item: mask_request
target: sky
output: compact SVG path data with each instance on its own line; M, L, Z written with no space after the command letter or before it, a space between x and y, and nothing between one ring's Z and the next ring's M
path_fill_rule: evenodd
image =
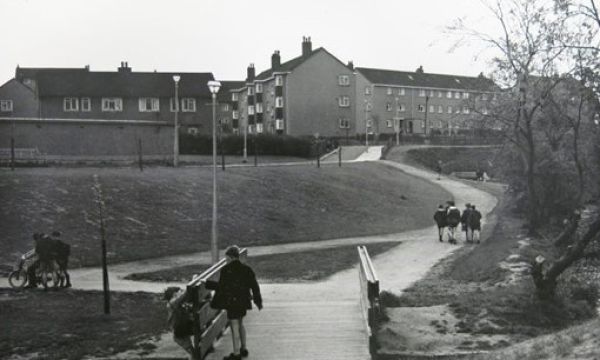
M244 80L248 63L254 63L257 73L269 68L272 51L281 50L282 63L301 54L302 36L311 36L313 48L324 47L344 63L352 60L356 66L411 71L422 65L425 72L473 76L490 72L489 58L494 54L474 40L457 49L453 49L457 40L444 31L456 18L464 18L479 29L488 32L495 31L495 24L480 0L304 0L300 1L268 0L0 0L0 31L2 42L0 49L0 85L12 78L16 67L81 67L88 65L95 71L116 71L121 61L127 61L134 71L185 72L212 72L218 80Z

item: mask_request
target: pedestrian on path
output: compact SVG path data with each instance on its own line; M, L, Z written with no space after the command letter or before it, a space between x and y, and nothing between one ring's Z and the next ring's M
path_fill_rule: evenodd
M233 352L228 356L224 357L224 360L239 360L243 357L248 357L248 352L246 342L246 331L243 323L243 319L247 312L247 310L252 308L251 302L253 301L260 311L262 308L262 299L259 286L257 282L255 274L249 266L241 263L239 259L240 251L239 247L232 245L225 252L227 263L222 269L220 273L220 277L218 282L210 281L206 282L206 288L216 290L211 305L213 308L226 310L228 319L230 323L233 345Z
M468 243L472 243L473 239L472 230L469 223L469 220L471 212L471 204L466 202L465 207L465 208L462 213L461 218L461 230L466 233L465 234L465 241Z
M438 160L436 167L437 176L437 180L441 180L442 168L442 161L440 160Z
M448 230L449 241L452 245L457 243L455 235L455 231L460 222L461 218L461 214L459 209L455 207L454 201L447 201L448 206L446 219Z
M178 287L169 287L164 292L164 298L167 302L168 318L168 322L173 331L173 340L186 351L190 355L190 359L194 359L193 355L194 351L191 339L193 332L193 315L192 311L193 307L186 291Z
M446 227L446 210L443 205L440 204L438 208L434 214L433 218L437 225L438 229L439 241L443 243L443 237L444 231Z
M481 222L482 214L477 210L475 205L472 204L469 218L468 222L471 230L471 236L472 236L471 240L476 242L478 245L480 242Z

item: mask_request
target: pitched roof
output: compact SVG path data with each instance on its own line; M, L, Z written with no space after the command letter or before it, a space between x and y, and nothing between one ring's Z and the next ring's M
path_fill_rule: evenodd
M40 96L100 96L133 97L143 96L154 97L171 97L174 93L174 86L173 75L180 75L179 96L211 97L210 92L207 86L207 82L214 79L212 73L170 73L121 71L117 72L92 72L85 68L81 69L60 69L18 68L16 78L31 77L36 80Z
M412 72L378 69L357 67L356 70L365 76L371 82L377 84L424 87L429 88L439 88L490 91L497 87L492 80L482 76L474 77L427 73L423 72Z
M319 47L306 56L299 56L281 64L278 68L275 69L271 68L260 73L255 79L258 80L263 80L271 77L274 72L286 72L291 71L300 65L309 58L316 53L320 51L327 51L323 47Z
M217 98L221 100L231 100L231 94L230 92L231 90L243 88L246 84L246 82L244 81L234 81L222 80L224 81L220 81L221 85L221 88L218 93Z

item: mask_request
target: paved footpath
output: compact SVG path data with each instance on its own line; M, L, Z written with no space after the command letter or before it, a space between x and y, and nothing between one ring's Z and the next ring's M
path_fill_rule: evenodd
M341 359L370 359L365 325L359 306L359 288L357 267L337 273L325 280L317 282L288 284L265 284L261 287L264 300L264 309L250 311L245 321L248 334L249 360L294 359L330 360ZM459 247L445 242L440 244L437 238L437 228L431 227L396 234L257 247L249 248L249 255L273 254L353 244L367 244L388 241L399 241L401 245L374 258L374 265L380 280L381 288L399 293L412 283L418 280L436 263ZM149 271L194 263L209 262L209 252L141 261L111 266L111 290L126 291L146 291L159 292L168 285L164 283L137 282L122 280L123 276L134 272ZM437 184L451 193L460 207L467 202L475 203L485 217L496 204L496 199L487 193L448 178L436 179L433 173L406 165L388 161L380 161L380 163ZM99 289L101 285L101 273L98 268L72 270L72 276L75 287L83 289ZM169 334L164 334L160 340L153 342L157 349L143 358L185 358L185 353L172 342ZM214 352L206 358L212 360L220 359L231 351L230 335L226 333L217 344ZM362 160L372 160L382 149L372 146ZM115 356L122 359L141 358L135 350Z

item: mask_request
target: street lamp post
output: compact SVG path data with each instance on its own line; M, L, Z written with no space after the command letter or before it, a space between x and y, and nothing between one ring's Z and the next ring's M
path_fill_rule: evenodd
M399 106L398 101L399 103L399 98L397 97L395 98L396 106L396 117L394 120L394 125L396 136L396 144L398 147L399 143L400 120L399 117Z
M424 131L426 137L428 133L428 125L427 121L428 109L429 96L426 96L425 103L425 108L424 125Z
M369 126L368 117L369 104L368 100L365 100L365 145L367 149L367 153L368 151L368 130Z
M179 148L179 126L178 122L179 104L178 90L180 78L182 78L178 75L173 75L173 79L175 86L175 96L174 100L175 104L174 127L174 141L173 166L176 167L178 166Z
M211 254L213 264L219 262L219 254L217 234L217 199L216 156L217 149L216 142L216 96L220 88L221 83L217 81L209 81L208 86L212 95L212 147L213 193L212 224L211 231Z
M244 120L243 135L243 163L246 163L247 161L247 141L248 123L248 119L246 118L242 120Z

